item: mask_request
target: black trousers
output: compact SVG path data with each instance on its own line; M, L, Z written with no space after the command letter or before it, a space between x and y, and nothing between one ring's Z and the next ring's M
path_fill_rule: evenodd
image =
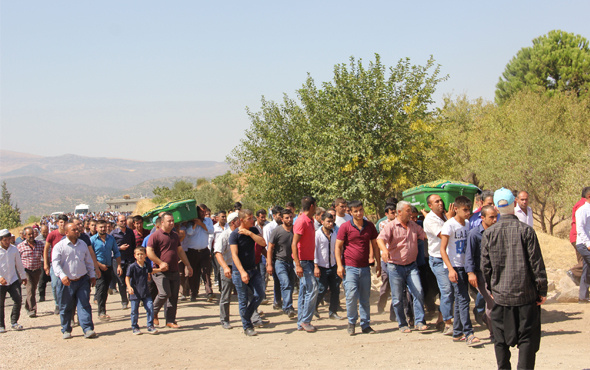
M16 281L9 285L0 285L0 326L5 328L5 313L4 315L6 293L8 293L11 297L14 303L12 308L11 317L11 324L17 323L20 317L20 312L22 303L21 280L17 279Z
M42 275L39 282L38 287L39 295L40 299L45 300L46 284L51 282L51 277L45 273L44 269L42 269Z
M499 369L511 369L510 359L511 355L510 350L510 346L518 346L519 350L518 369L533 369L535 365L536 353L539 349L541 336L541 307L534 302L533 303L521 306L503 306L496 304L492 310L491 315L492 324L495 340L494 344L497 363Z
M114 276L113 270L110 265L105 272L101 270L101 278L97 279L96 284L95 299L97 300L98 308L98 314L101 315L106 314L106 303L108 295L108 290L111 282Z
M191 297L196 297L199 292L200 281L202 277L204 284L207 296L208 295L213 293L211 283L211 255L208 248L198 250L194 249L190 249L186 252L187 258L193 270L193 275L188 278L191 292Z
M121 261L121 266L123 275L121 276L116 275L116 271L112 274L117 276L116 277L117 282L122 304L129 304L129 300L128 296L126 283L125 279L128 267L132 264L133 264L134 261ZM114 271L114 269L110 270Z

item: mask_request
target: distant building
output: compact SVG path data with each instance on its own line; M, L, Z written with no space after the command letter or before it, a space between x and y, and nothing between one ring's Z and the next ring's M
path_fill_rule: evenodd
M117 199L112 199L106 200L107 206L108 211L128 212L133 212L135 209L137 204L142 198L136 198L132 199L128 196L124 196L123 198Z

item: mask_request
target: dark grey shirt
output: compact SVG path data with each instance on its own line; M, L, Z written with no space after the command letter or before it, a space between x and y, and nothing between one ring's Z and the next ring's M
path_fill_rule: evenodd
M278 225L272 232L269 239L269 243L271 243L274 245L273 252L273 261L278 260L289 263L293 263L292 252L292 248L291 248L293 237L293 231L286 231L282 225Z
M483 232L481 244L481 268L487 286L494 298L495 303L502 306L520 306L535 302L541 296L547 296L547 277L545 267L538 240L534 229L521 221L514 215L503 215L499 221Z

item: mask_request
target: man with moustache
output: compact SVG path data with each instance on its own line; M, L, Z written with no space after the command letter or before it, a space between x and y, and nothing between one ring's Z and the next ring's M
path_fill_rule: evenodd
M36 317L37 310L36 293L37 286L43 270L43 260L44 242L34 239L34 233L32 227L26 227L23 229L25 240L17 246L26 274L26 279L28 282L26 286L26 293L25 308L29 317L33 318Z
M293 300L292 296L293 292L293 281L291 277L293 273L292 243L293 237L293 215L289 209L281 210L281 225L275 228L272 232L268 240L267 261L267 271L269 274L276 275L279 281L278 285L280 289L280 296L282 299L282 310L289 318L293 318L296 314L292 304Z
M117 227L110 234L114 237L121 255L121 259L120 264L116 264L121 267L121 271L125 274L130 264L131 266L135 261L134 254L134 250L136 246L136 241L134 231L127 227L127 220L126 216L121 214L117 218ZM117 274L114 277L117 282L121 300L122 308L126 310L129 306L129 302L125 280L125 276Z
M96 255L98 267L101 271L101 275L96 282L96 291L95 296L98 306L99 319L104 320L111 319L106 313L106 303L108 295L108 288L113 278L113 269L111 265L113 260L117 262L115 268L118 275L124 274L120 265L121 261L120 252L113 236L106 233L107 223L103 220L99 220L97 224L97 233L91 239L91 245Z

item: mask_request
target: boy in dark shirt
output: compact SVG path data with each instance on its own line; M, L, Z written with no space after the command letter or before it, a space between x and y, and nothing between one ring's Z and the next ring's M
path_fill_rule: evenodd
M134 251L134 255L136 262L130 265L127 270L126 277L127 292L129 293L131 305L131 321L133 334L137 335L141 334L138 323L139 302L142 301L146 311L147 321L147 332L154 335L158 330L154 327L153 320L153 301L149 291L148 282L151 278L152 267L146 263L146 249L143 247L137 247Z

